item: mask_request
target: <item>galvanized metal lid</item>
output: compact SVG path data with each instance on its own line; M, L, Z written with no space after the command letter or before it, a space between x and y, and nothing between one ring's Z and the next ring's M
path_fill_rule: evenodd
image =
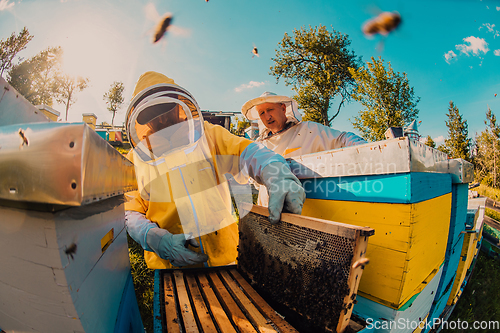
M133 164L103 139L85 123L36 123L20 124L0 127L0 199L38 203L77 206L83 205L125 193L137 188Z

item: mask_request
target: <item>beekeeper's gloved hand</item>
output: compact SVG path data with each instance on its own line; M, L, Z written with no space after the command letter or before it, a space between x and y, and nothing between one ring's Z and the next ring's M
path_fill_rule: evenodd
M150 221L141 213L133 211L126 211L125 213L127 230L130 236L142 246L144 250L152 251L162 258L170 261L172 265L180 267L182 266L198 264L208 260L208 255L197 253L187 248L187 244L198 247L199 245L195 238L188 235L180 234L173 235L166 230L160 228L154 223Z
M292 213L301 214L304 201L306 197L305 192L299 180L291 171L287 164L280 162L271 162L262 170L261 177L268 191L269 197L268 210L269 208L269 219L272 225L279 222L281 213L283 208Z
M198 248L199 245L195 238L189 238L189 235L181 234L170 234L167 230L159 228L153 228L148 231L147 238L147 243L161 258L169 260L171 264L178 267L197 264L208 261L208 255L195 252L187 248L188 243L189 244Z

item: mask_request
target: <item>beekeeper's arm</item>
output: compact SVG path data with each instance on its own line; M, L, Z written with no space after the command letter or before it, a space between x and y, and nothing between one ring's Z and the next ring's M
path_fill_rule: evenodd
M265 185L269 194L269 219L272 224L277 224L280 220L280 216L283 208L287 209L290 213L301 214L303 204L305 200L305 192L299 180L291 171L285 159L280 155L265 147L261 143L256 143L244 138L236 136L232 134L221 126L216 126L206 123L205 126L207 137L214 141L217 151L216 153L221 156L234 156L238 157L238 163L234 163L225 167L226 171L234 175L241 172L256 180L260 184Z
M199 246L196 240L190 236L182 234L172 234L165 229L159 228L159 226L146 218L146 213L149 207L149 202L142 199L138 191L127 194L131 198L125 205L125 220L127 231L131 238L138 242L145 251L155 252L160 258L169 260L172 265L180 267L183 266L197 264L208 260L208 255L197 253L187 248L188 244L197 247ZM131 151L127 157L133 162L133 156Z
M334 149L352 146L367 143L363 138L351 132L340 131L317 123L311 122L307 122L308 129L306 130L310 133L316 133L316 135L309 135L308 138L314 138L317 136L321 137L324 147L325 148L320 149L316 149L316 151ZM304 142L304 145L307 145L307 142Z
M304 201L306 197L305 192L298 178L292 173L288 164L282 156L275 153L260 144L255 143L251 143L243 152L240 158L241 168L248 170L248 174L259 183L265 185L267 189L269 197L268 207L269 213L269 219L272 225L279 222L281 213L283 208L292 213L301 214Z

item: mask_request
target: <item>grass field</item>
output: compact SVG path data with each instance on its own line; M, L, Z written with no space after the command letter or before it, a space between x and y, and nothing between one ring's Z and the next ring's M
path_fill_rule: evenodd
M487 197L497 201L500 201L500 189L497 189L489 187L483 184L482 183L479 187L472 189L476 191L477 191L479 195Z
M499 296L500 284L500 263L496 260L489 257L483 252L480 252L470 280L456 306L448 321L467 321L469 329L443 329L443 332L449 333L454 332L500 332L500 327L489 327L474 329L472 325L476 322L486 325L491 321L500 323L500 300ZM500 201L500 190L483 185L478 186L480 187L474 189L481 195L495 200ZM500 221L500 214L490 209L486 209L485 214L494 219Z
M153 333L153 329L154 325L153 318L154 278L154 270L147 268L146 264L144 260L143 251L144 251L140 245L127 235L128 238L129 254L131 266L131 271L133 279L136 296L138 303L142 321L147 333Z
M448 321L449 322L466 321L469 329L444 329L441 331L445 333L458 332L500 332L500 327L490 327L482 326L486 329L473 329L474 321L485 325L492 321L496 321L500 325L500 301L499 297L500 283L500 267L499 262L494 259L490 258L481 251L477 260L472 276Z

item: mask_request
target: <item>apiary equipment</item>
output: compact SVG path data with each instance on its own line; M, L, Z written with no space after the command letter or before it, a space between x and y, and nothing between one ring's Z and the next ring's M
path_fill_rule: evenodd
M143 328L135 296L130 267L124 217L124 193L137 188L133 164L83 123L63 123L49 122L8 84L0 80L4 95L0 102L0 178L0 332L103 332L142 332Z
M255 287L267 294L275 301L288 307L302 316L309 326L316 326L320 329L332 332L343 332L349 324L350 318L364 266L364 260L369 237L374 234L373 228L350 225L309 217L283 213L281 217L281 222L276 225L270 225L267 208L254 205L250 212L240 220L238 267L240 271L250 279Z
M290 323L290 316L274 303L268 303L268 299L263 298L260 294L239 271L236 265L227 265L229 266L198 269L171 269L155 271L155 324L154 333L179 332L266 333L274 332L285 333L297 333L303 331L295 327L300 318L295 318L293 327ZM365 325L351 320L348 324L348 330L352 333L361 331ZM304 331L318 333L318 330L312 332L310 328ZM302 328L308 323L302 323Z
M294 333L298 331L279 315L275 311L250 285L237 270L236 265L198 269L156 270L155 275L155 286L159 286L155 293L155 297L159 301L154 310L159 309L154 317L162 319L155 322L155 333L166 332L253 332L271 332Z
M307 197L302 210L303 215L355 225L368 226L376 230L366 254L371 260L364 272L358 291L357 303L353 313L363 319L384 322L432 322L437 318L447 318L448 311L444 311L447 304L455 295L452 291L459 290L467 280L455 279L461 272L470 270L473 259L467 260L465 265L459 265L467 234L471 234L471 239L476 238L467 227L467 199L468 185L473 179L473 165L462 159L449 159L447 155L422 143L406 137L397 138L294 157L289 160L292 171L302 181ZM464 250L475 258L474 242ZM383 332L399 332L395 327ZM413 332L409 326L404 332Z

